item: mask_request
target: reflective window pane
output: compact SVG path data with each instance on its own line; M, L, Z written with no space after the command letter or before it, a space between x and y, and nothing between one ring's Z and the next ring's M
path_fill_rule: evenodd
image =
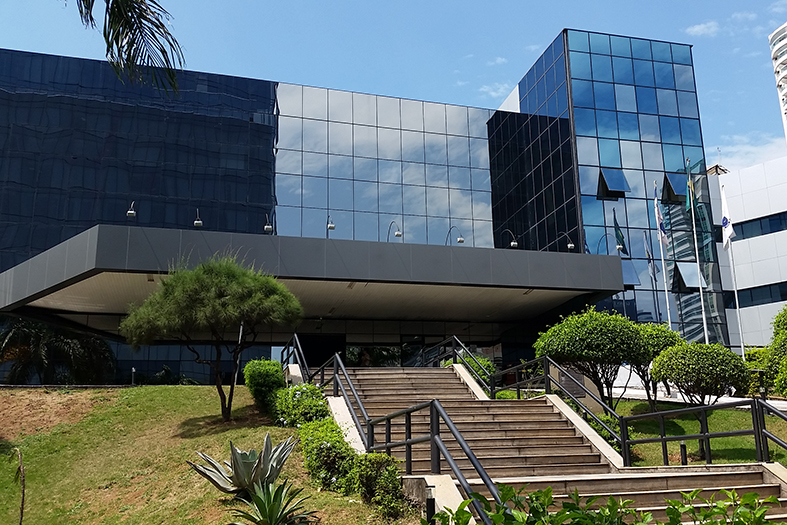
M640 113L649 113L656 114L658 111L656 100L656 90L651 88L643 87L637 87L636 92L637 106Z
M683 143L689 145L702 146L700 130L699 120L681 118L680 121Z
M427 163L440 164L447 164L447 137L444 135L439 135L428 133L424 133L425 147L425 160ZM416 159L407 159L411 161Z
M384 182L398 184L402 184L402 167L401 162L381 160L378 163L378 176L380 182Z
M634 86L624 85L615 85L616 107L618 111L625 111L636 112L636 95Z
M412 163L406 162L402 164L403 170L402 175L404 184L419 185L426 185L425 176L425 165L420 163Z
M677 64L673 66L675 75L675 80L676 88L680 90L693 91L695 90L693 70L690 66L678 65Z
M612 59L614 78L615 83L634 84L633 65L632 59L613 57Z
M303 86L280 83L276 90L276 97L279 109L280 115L285 115L299 117L303 115Z
M459 167L451 166L449 169L449 187L465 189L471 189L471 180L470 169L465 167Z
M353 214L354 226L354 240L371 241L379 241L379 236L378 215L374 213L363 213L357 212Z
M335 122L329 122L329 152L335 154L352 155L353 151L352 126L350 124L346 124Z
M609 55L610 53L610 39L608 35L596 33L589 33L590 43L590 49L592 53L604 54Z
M377 141L378 154L381 159L401 160L401 133L399 129L377 128L378 143Z
M658 61L667 62L671 62L672 60L670 44L663 42L651 42L653 60Z
M650 45L650 41L637 39L631 39L632 56L635 58L650 60L652 58L651 53Z
M657 90L657 95L659 114L678 116L678 109L677 105L676 92L672 90L659 89Z
M423 186L415 186L403 185L403 210L405 214L418 215L426 215L426 188Z
M680 128L679 120L677 118L665 117L660 117L659 121L660 123L662 142L679 144L681 143Z
M403 217L403 238L407 243L420 244L426 244L427 240L426 229L426 218L422 216L406 216Z
M598 151L596 139L587 137L577 137L577 152L579 163L591 165L598 165Z
M358 211L377 212L378 210L378 186L376 183L360 181L354 181L354 210Z
M427 186L448 187L448 166L427 164L426 167L426 182Z
M590 55L586 53L575 52L571 51L570 54L570 62L571 76L572 78L589 80L592 78L590 60Z
M615 110L615 105L614 88L613 84L607 83L594 82L593 85L594 89L595 105L596 109L606 109Z
M653 62L642 60L633 60L634 68L634 74L635 84L639 86L646 86L651 87L655 85L653 66Z
M642 167L642 162L640 146L640 142L626 141L621 141L620 143L622 168L641 169Z
M377 112L378 122L380 126L392 128L401 128L400 109L400 100L396 98L377 96Z
M613 81L611 57L604 55L592 55L592 76L593 80L611 82Z
M323 153L327 152L328 144L328 123L324 121L308 120L303 120L303 147L305 151L321 152Z
M426 102L424 104L424 130L428 132L437 133L446 133L446 128L445 105Z
M327 108L327 90L319 88L307 87L303 86L303 115L305 118L326 120L328 115Z
M329 179L329 207L333 210L353 210L353 182L348 180L334 179Z
M328 156L325 154L311 153L305 152L303 155L303 174L309 176L324 177L328 177Z
M424 136L422 133L407 131L402 131L402 159L406 161L420 162L424 162Z
M574 117L575 131L577 135L581 135L596 136L596 130L595 111L591 109L576 108L574 111Z
M379 211L385 213L390 213L401 214L403 210L402 191L402 185L386 184L380 184L378 188L379 194Z
M327 208L328 182L328 178L303 177L303 207L323 208Z
M606 139L598 139L599 157L600 165L615 168L620 168L621 166L620 152L618 142L619 141Z
M377 175L377 159L371 159L355 157L353 162L354 170L354 180L371 181L375 182L378 180Z
M449 208L448 189L446 188L427 187L427 216L435 216L446 217L448 216Z
M343 91L332 90L328 90L329 120L350 123L352 122L352 93Z
M671 63L654 62L654 70L656 87L675 89L675 82L673 74L673 67Z
M349 179L353 179L353 161L352 157L343 156L329 155L329 177L334 178Z
M661 141L661 136L659 128L659 119L654 115L639 115L640 135L641 133L642 140L656 142Z
M650 170L663 170L664 168L662 156L661 144L655 143L642 143L643 167Z
M638 124L638 116L633 113L618 113L618 121L619 135L621 139L638 140L640 139Z
M568 48L572 50L588 52L590 51L589 46L588 33L579 31L569 30L568 33Z
M596 112L597 130L598 136L604 138L618 138L617 121L617 117L615 111L602 111L600 110Z
M401 112L402 128L405 129L419 131L423 131L423 103L419 101L415 101L403 99L401 101Z
M473 218L479 220L492 221L491 192L472 191L473 209Z
M456 166L470 166L469 139L464 136L452 136L448 135L448 164Z
M278 140L278 148L301 150L303 144L302 135L302 119L281 116L279 117Z
M378 156L377 147L377 128L366 126L356 126L353 127L354 154L357 156L372 157L376 158Z
M376 117L376 96L355 93L352 94L353 104L353 122L357 124L363 124L371 126L375 126L377 124Z
M696 95L693 92L679 91L677 93L679 114L683 117L699 118Z
M572 80L572 84L573 102L576 107L594 107L593 96L593 82L582 80Z
M616 36L610 36L611 47L611 51L612 55L622 57L631 57L631 46L629 38Z
M467 136L469 131L468 124L468 108L460 106L445 106L447 127L447 133L451 135L456 135Z

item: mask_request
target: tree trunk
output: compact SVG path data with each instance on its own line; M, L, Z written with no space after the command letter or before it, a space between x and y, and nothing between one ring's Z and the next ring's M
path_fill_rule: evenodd
M220 344L215 344L216 352L216 358L213 366L215 377L215 382L217 390L221 403L221 413L223 421L230 421L231 417L231 412L227 406L227 398L223 389L223 385L221 377L221 356L222 352Z
M231 378L229 393L227 400L227 410L228 418L230 418L231 414L234 392L235 385L237 381L237 377L239 369L240 353L243 349L239 349L235 348L237 349L233 352L233 370Z

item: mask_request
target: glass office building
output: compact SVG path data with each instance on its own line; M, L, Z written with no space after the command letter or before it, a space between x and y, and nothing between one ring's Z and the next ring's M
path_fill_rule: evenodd
M669 307L674 327L691 340L703 338L699 290L702 285L711 340L726 341L726 326L715 247L690 46L571 30L564 30L538 59L498 111L195 72L179 74L180 93L171 97L146 87L122 84L104 62L0 50L0 274L98 224L193 229L198 218L203 231L420 245L459 245L470 258L477 248L619 255L626 289L600 303L639 321L665 321ZM531 339L521 336L522 324L500 314L498 322L467 318L463 323L488 336L484 346ZM386 337L398 341L404 333L433 337L451 335L453 325L429 321L415 326L392 319ZM697 216L702 280L697 277L690 215L686 210L687 158L698 198ZM667 223L666 269L660 261L653 204L654 186ZM184 358L170 346L163 359L172 364ZM351 321L337 322L332 330L349 334ZM663 279L666 272L669 295L665 299ZM312 324L324 326L322 316Z
M556 39L521 80L514 94L490 121L490 149L496 246L505 246L510 237L522 238L527 249L566 251L569 243L583 248L586 253L620 253L626 290L600 305L618 310L634 320L666 322L669 307L674 327L690 340L704 339L699 289L703 288L710 341L726 341L726 326L718 262L712 232L709 195L690 45L686 45L580 31L566 30ZM685 203L689 173L698 199L695 209L701 278L697 274L691 214ZM666 268L662 268L656 231L654 195L663 211L668 241L664 249ZM664 292L664 270L667 274L667 297Z

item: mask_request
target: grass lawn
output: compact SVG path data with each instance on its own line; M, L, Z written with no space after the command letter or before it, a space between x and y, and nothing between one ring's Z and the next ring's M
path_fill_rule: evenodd
M712 463L756 462L754 439L751 435L710 439ZM709 432L719 432L748 429L752 429L752 417L748 410L725 409L710 412L708 419ZM700 426L697 418L692 414L687 414L665 420L665 428L667 436L676 436L698 434ZM663 465L661 443L638 444L633 449L634 466ZM660 427L658 419L633 421L630 427L630 436L633 440L659 436ZM649 413L647 402L636 401L621 401L616 410L622 416ZM775 417L766 416L766 428L787 442L787 422ZM698 441L690 440L686 442L690 464L705 463L704 457L698 455ZM773 442L769 442L771 460L785 463L787 452ZM670 464L680 465L679 441L667 444ZM660 403L659 410L673 410L686 406L679 403Z
M236 504L188 467L186 460L197 461L196 449L220 460L228 459L230 441L242 449L261 448L266 433L270 432L275 444L295 431L271 426L269 420L258 413L245 387L237 388L232 423L221 423L218 397L214 386L152 386L115 390L60 391L0 390L0 488L0 523L18 523L20 488L12 482L16 465L3 458L14 446L23 452L27 480L25 524L226 524L233 520L229 510ZM358 496L345 497L329 492L320 492L312 486L303 467L301 450L299 446L290 457L280 478L289 478L308 495L307 509L317 509L323 523L342 525L387 522L375 517L374 509L360 502ZM413 524L419 521L413 517L401 524Z

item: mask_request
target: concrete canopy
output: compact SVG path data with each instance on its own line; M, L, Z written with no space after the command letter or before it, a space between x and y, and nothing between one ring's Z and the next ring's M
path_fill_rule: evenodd
M280 278L301 301L306 315L300 331L319 331L323 324L343 319L346 323L443 323L446 330L461 331L461 327L476 323L492 327L532 320L578 301L592 303L624 289L619 257L579 254L338 240L120 226L98 225L0 274L0 312L45 317L112 337L117 335L117 325L131 303L141 303L175 265L190 267L216 254L234 254L245 263ZM290 331L271 329L266 342L283 343L290 337ZM495 327L486 330L487 337L497 336Z

